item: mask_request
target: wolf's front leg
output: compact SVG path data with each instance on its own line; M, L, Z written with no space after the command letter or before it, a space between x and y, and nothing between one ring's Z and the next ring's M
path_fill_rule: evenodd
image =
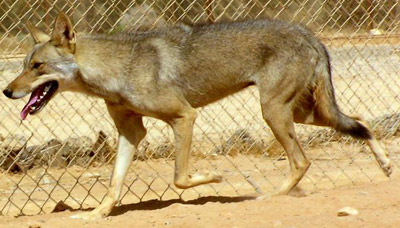
M105 198L97 208L90 212L73 215L72 218L76 218L90 220L105 217L110 213L113 208L118 202L125 178L134 154L140 141L144 138L146 131L143 125L142 117L134 116L128 111L121 108L110 105L108 105L109 112L115 123L119 133L119 138L117 154L110 185L108 192Z
M203 184L212 183L218 183L222 181L222 177L214 172L210 172L206 174L200 174L188 175L188 169L189 159L191 147L192 135L194 122L196 118L196 112L194 109L190 109L184 112L180 118L176 118L170 121L169 122L173 129L175 140L176 151L175 152L175 167L174 182L177 187L184 189Z

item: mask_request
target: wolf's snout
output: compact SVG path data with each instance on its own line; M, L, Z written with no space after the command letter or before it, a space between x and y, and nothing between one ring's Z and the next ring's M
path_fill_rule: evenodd
M3 94L7 97L10 98L12 98L13 91L11 89L7 88L3 90Z

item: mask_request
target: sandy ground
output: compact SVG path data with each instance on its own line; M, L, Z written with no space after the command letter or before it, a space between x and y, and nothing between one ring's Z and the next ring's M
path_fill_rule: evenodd
M250 197L205 197L188 201L171 200L163 202L152 200L139 203L126 205L116 208L109 218L92 221L86 221L70 219L69 216L80 212L76 211L70 212L62 212L35 216L14 218L10 217L0 217L0 226L5 228L40 227L44 228L63 227L91 227L95 228L106 227L180 227L184 228L195 227L255 227L286 227L290 228L313 227L317 228L328 227L358 227L362 228L373 227L400 227L399 209L400 203L400 179L396 179L379 183L373 183L307 193L307 197L279 196L274 196L268 199L256 200ZM343 217L337 217L338 209L349 206L358 210L358 215Z
M107 165L88 169L77 167L66 169L47 169L45 176L41 170L30 170L28 174L0 174L1 183L0 206L6 215L0 217L0 227L114 227L289 227L400 227L400 219L398 215L400 202L400 174L396 165L394 174L390 179L386 178L373 160L372 155L366 151L364 146L353 144L331 143L324 150L309 148L307 153L313 164L299 185L302 191L297 191L291 196L275 196L260 200L254 200L253 196L261 194L271 195L277 190L287 174L288 168L287 159L271 159L260 156L219 156L215 158L192 159L191 170L202 171L211 170L221 173L225 179L223 183L200 186L186 190L179 190L172 185L173 169L173 161L162 159L147 161L134 161L126 180L120 206L114 210L109 218L90 222L70 219L68 217L79 212L78 207L88 211L97 206L106 193L111 165ZM359 211L359 215L339 218L335 215L339 209L346 206L353 207ZM72 212L50 213L58 201L63 201L75 210ZM400 153L396 145L385 143L390 152L394 164L399 164ZM20 207L24 213L35 215L14 217L19 211Z

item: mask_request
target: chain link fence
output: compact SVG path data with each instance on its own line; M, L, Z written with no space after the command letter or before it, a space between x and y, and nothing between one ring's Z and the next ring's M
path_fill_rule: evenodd
M375 133L387 149L396 167L399 163L400 87L400 27L400 0L362 0L358 1L332 0L193 0L144 0L140 1L120 0L0 0L0 88L4 88L22 69L22 60L33 44L25 26L28 20L50 34L56 15L62 11L69 15L75 23L78 33L106 33L133 32L138 29L152 29L165 24L184 23L207 23L264 18L273 18L300 23L307 26L327 45L332 57L333 79L339 104L345 113L360 113L369 121ZM116 149L116 131L102 100L66 92L54 98L40 114L21 121L18 115L25 102L0 97L0 213L4 215L36 214L56 210L62 201L73 208L91 208L97 206L105 197ZM172 156L174 152L172 132L163 122L150 118L144 119L148 133L135 157L124 186L120 203L127 204L153 199L165 200L179 198L187 200L210 195L234 196L274 191L287 175L288 163L281 147L275 140L262 118L256 88L249 88L241 92L199 110L199 116L195 125L191 164L191 170L211 170L223 174L225 181L220 184L212 184L185 190L176 189L172 184L173 170ZM311 191L358 183L386 180L365 145L328 129L298 125L297 131L307 155L314 163L300 185L303 189Z

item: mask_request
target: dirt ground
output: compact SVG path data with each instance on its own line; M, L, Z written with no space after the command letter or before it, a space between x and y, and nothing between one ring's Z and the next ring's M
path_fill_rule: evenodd
M222 156L212 159L193 159L191 167L200 172L209 169L221 173L225 179L223 183L200 186L186 190L179 190L172 185L173 161L162 159L151 161L135 161L126 179L126 185L122 192L121 205L114 209L110 217L93 221L74 220L68 217L83 211L77 209L80 202L84 211L93 209L106 193L111 166L86 169L75 167L67 169L47 169L47 178L37 177L41 170L32 170L28 175L18 174L3 176L0 186L4 191L0 193L0 204L2 209L9 208L8 215L0 216L0 227L9 228L38 227L42 228L73 227L186 227L234 227L239 228L280 227L284 228L319 227L400 227L400 193L400 176L397 165L391 178L386 178L380 170L370 154L361 147L354 144L330 143L325 152L320 149L308 148L308 155L314 162L299 185L301 189L289 196L270 196L279 187L287 173L288 165L286 159L273 160L258 156ZM390 153L394 164L398 164L400 154L396 143L392 144L383 141ZM337 217L338 210L347 206L358 209L359 215L343 217ZM62 200L74 209L70 211L50 213L58 200ZM36 204L41 205L44 214L29 216L9 216L16 211L15 205L22 207L25 214L38 214ZM268 196L261 200L255 199L256 193L255 186ZM348 153L335 152L339 148Z
M274 196L270 198L259 200L249 197L203 197L195 200L187 201L171 200L163 202L154 200L121 206L115 209L110 217L93 221L72 220L68 217L81 211L63 212L32 216L25 216L16 218L10 217L0 217L1 227L8 228L39 227L43 228L64 227L91 227L95 228L124 227L213 227L294 227L298 228L305 227L309 228L316 227L360 227L364 228L371 227L400 227L400 193L400 179L396 178L389 181L366 184L307 193L306 197L282 196ZM339 209L348 205L358 210L359 214L345 217L338 217L337 213Z

